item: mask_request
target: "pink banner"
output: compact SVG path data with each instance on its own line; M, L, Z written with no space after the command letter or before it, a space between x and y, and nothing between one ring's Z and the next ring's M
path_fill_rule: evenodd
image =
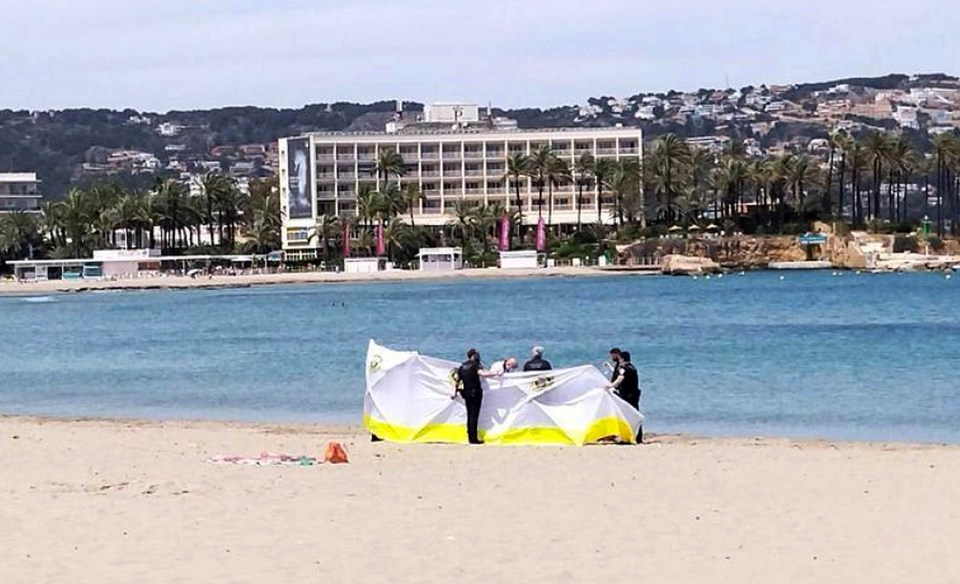
M382 219L381 218L376 226L376 255L379 257L386 255L386 248L384 238L384 228Z
M345 258L350 257L351 250L350 243L350 228L349 223L344 223L343 232L343 257Z
M505 213L500 216L499 231L499 251L508 251L510 248L510 219Z
M542 217L538 220L536 235L536 247L537 251L542 252L546 250L547 239L546 232L545 223Z

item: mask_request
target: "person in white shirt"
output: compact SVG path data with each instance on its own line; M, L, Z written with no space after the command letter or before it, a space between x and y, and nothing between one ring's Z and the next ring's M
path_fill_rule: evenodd
M489 370L491 374L500 375L512 372L517 370L518 364L517 359L513 357L509 357L495 362L491 365Z

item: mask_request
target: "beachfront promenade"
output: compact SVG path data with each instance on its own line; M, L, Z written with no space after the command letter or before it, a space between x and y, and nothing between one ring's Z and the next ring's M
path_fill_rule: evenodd
M1 473L0 581L6 583L219 582L628 582L960 582L960 557L955 552L955 537L960 531L960 500L953 493L960 476L960 448L950 446L870 445L772 439L701 439L660 436L641 448L623 446L511 448L370 443L368 436L344 427L243 425L212 423L41 420L0 417L0 461L17 472ZM283 467L216 465L208 460L217 455L257 456L262 452L320 455L328 439L343 441L350 464Z

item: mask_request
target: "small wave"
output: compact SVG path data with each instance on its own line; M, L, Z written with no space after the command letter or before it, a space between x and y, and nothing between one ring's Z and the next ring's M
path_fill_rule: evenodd
M36 303L40 304L47 303L54 303L58 301L52 296L43 296L41 297L28 297L23 299L24 302L31 303Z

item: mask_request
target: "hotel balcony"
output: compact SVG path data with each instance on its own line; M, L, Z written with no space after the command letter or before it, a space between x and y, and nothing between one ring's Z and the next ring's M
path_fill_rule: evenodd
M436 178L441 176L441 172L434 170L430 170L432 171L424 171L420 173L420 176L424 178Z
M316 154L316 162L332 162L336 159L332 153L328 153L326 154Z
M602 156L609 156L613 155L615 156L618 152L618 148L598 148L595 155Z
M480 177L485 176L486 172L482 169L469 169L464 172L465 176L472 177Z
M332 191L317 191L317 201L328 201L336 199L336 192Z
M439 160L440 156L439 151L423 151L420 156L420 160Z
M463 153L463 157L466 159L470 159L474 160L483 158L483 150L468 150Z

